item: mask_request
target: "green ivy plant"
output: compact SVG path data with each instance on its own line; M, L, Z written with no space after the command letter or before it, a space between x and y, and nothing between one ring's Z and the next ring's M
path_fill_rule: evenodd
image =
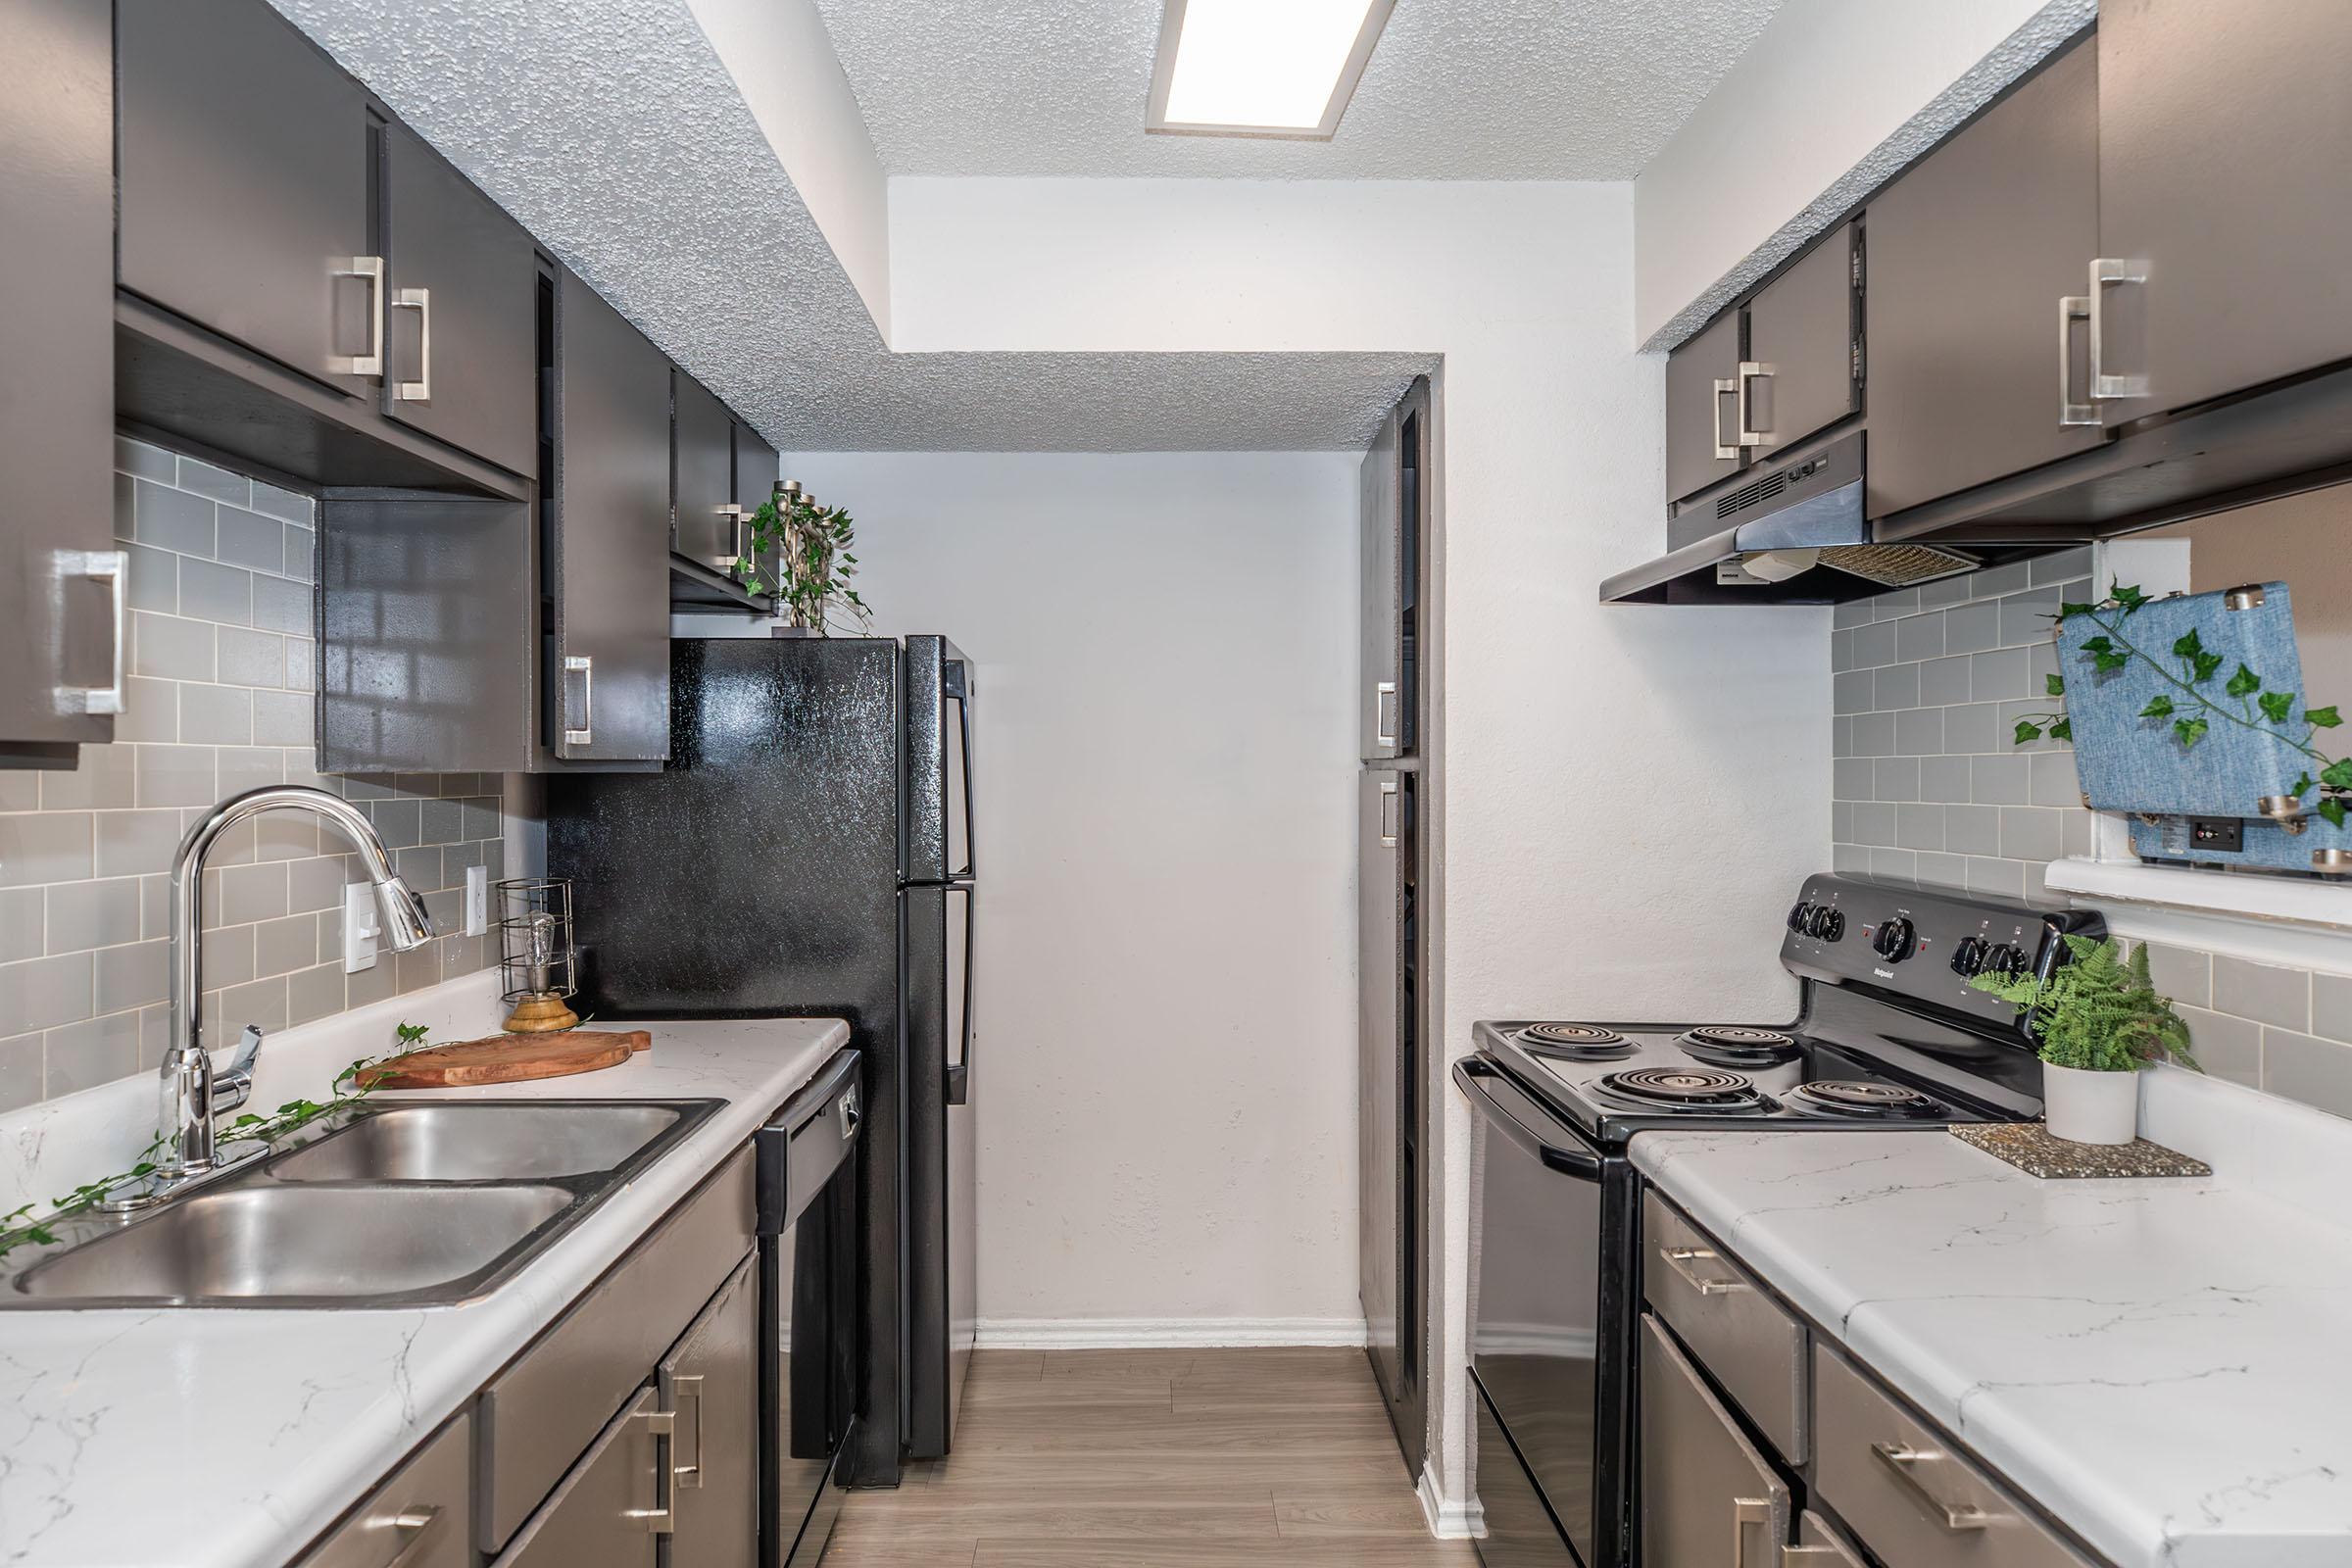
M2099 676L2121 670L2135 660L2155 670L2172 689L2153 698L2137 716L2156 723L2170 720L2173 734L2184 750L2196 747L2218 721L2259 734L2299 755L2306 763L2291 792L2298 801L2318 790L2316 811L2333 827L2345 827L2352 791L2352 759L2330 758L2315 744L2320 733L2343 723L2336 706L2309 707L2300 694L2267 685L2264 677L2243 662L2215 690L2226 658L2205 648L2195 627L2174 641L2167 661L2133 643L2126 629L2132 615L2153 601L2137 587L2115 584L2109 596L2095 604L2062 603L2056 621L2084 617L2097 631L2079 645ZM2016 721L2014 743L2021 746L2042 738L2072 741L2071 719L2062 711L2030 714ZM2064 675L2055 673L2046 676L2046 695L2062 699L2067 689Z
M363 1071L373 1064L417 1049L428 1036L427 1026L403 1023L396 1027L396 1048L383 1056L354 1060L335 1077L324 1102L303 1098L286 1102L268 1115L248 1112L221 1126L220 1142L271 1144L320 1119L345 1111L365 1101L374 1091L361 1082ZM54 1245L58 1240L55 1226L94 1208L118 1190L134 1185L156 1172L166 1134L159 1132L128 1170L84 1184L54 1200L43 1213L34 1213L43 1206L35 1200L0 1216L0 1258L18 1247Z
M735 562L735 575L758 592L771 594L791 612L796 624L829 629L835 602L839 603L856 632L870 629L870 611L854 586L858 559L849 550L855 539L854 519L844 508L819 506L796 491L780 486L749 518L752 551ZM772 550L777 565L776 579L770 582L759 559Z
M2126 958L2116 941L2065 934L2071 961L2057 966L2045 984L2030 974L2014 977L1988 971L1972 977L1969 985L2016 1004L2026 1016L2043 1061L2058 1066L2103 1072L2132 1071L2147 1061L2167 1059L2195 1069L2188 1029L2170 1001L2153 989L2144 942Z

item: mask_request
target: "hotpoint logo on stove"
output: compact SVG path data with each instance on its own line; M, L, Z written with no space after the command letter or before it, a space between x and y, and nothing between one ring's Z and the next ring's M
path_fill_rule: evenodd
M1894 973L1889 969L1874 967L1873 972L1874 976L1882 979L1890 980L1895 978Z

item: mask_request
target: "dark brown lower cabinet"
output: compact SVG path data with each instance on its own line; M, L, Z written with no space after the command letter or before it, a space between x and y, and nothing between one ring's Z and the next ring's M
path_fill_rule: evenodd
M108 0L21 0L9 7L0 48L0 765L72 766L76 743L111 740L123 690L125 562L114 547L111 446L113 426L113 21Z
M662 1409L657 1390L647 1387L606 1427L589 1449L495 1561L496 1568L654 1568L661 1533L668 1529L670 1510L664 1506L665 1479L662 1474L674 1414Z
M1657 1564L1769 1562L1789 1536L1791 1490L1749 1442L1656 1318L1644 1315L1641 1348L1641 1561Z
M674 1568L755 1568L759 1555L759 1289L754 1259L747 1259L657 1370L662 1405L673 1413L670 1560Z

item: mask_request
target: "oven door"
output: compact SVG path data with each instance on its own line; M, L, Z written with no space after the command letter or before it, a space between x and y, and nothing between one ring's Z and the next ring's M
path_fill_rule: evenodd
M1473 1109L1469 1343L1473 1370L1497 1421L1582 1565L1600 1568L1615 1542L1596 1542L1596 1497L1606 1450L1598 1419L1602 1348L1603 1163L1599 1153L1506 1076L1490 1058L1470 1057L1454 1064L1453 1075Z

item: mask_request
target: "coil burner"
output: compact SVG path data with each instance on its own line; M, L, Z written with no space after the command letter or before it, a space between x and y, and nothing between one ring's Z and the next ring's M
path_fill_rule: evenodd
M1930 1097L1902 1085L1875 1080L1826 1080L1807 1083L1789 1092L1788 1098L1801 1108L1827 1114L1861 1119L1914 1119L1949 1116L1949 1109Z
M1778 1066L1797 1059L1801 1053L1793 1036L1782 1031L1737 1026L1702 1026L1690 1029L1678 1038L1678 1043L1701 1061L1723 1067L1747 1068Z
M1542 1056L1572 1060L1609 1059L1630 1054L1634 1048L1620 1033L1601 1027L1578 1023L1531 1023L1518 1031L1517 1038L1532 1054Z
M1641 1068L1609 1074L1599 1080L1598 1087L1622 1099L1648 1107L1693 1112L1740 1112L1769 1109L1769 1102L1744 1074L1710 1068Z

